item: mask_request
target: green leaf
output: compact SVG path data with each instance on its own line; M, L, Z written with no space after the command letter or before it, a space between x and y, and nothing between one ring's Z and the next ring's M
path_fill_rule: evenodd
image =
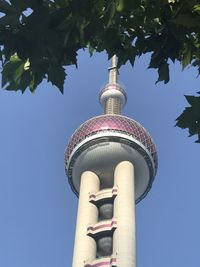
M169 64L167 62L163 62L159 67L158 70L158 74L159 76L157 81L155 82L157 83L161 81L164 81L165 84L169 82Z
M199 98L195 96L185 95L185 97L187 101L191 106L194 105L198 105L199 103Z
M17 83L20 83L20 80L22 75L24 71L24 62L23 62L19 65L18 69L17 67L13 73L13 81Z
M117 4L116 5L116 9L118 12L122 12L124 10L125 4L125 0L118 0Z
M198 4L199 5L195 5L193 9L195 11L200 12L200 5Z
M2 87L4 87L7 83L11 83L14 82L14 83L19 79L22 74L23 70L23 62L17 55L13 55L12 57L11 55L10 61L9 61L4 65L2 73Z
M19 10L23 10L27 8L27 0L9 0L12 5L13 6Z
M3 86L6 90L10 90L14 91L21 90L23 93L30 84L31 80L30 77L30 73L29 69L25 69L25 63L26 65L28 61L27 60L25 61L21 60L15 53L5 65L2 72L2 88Z
M185 51L183 53L182 65L182 69L183 69L188 65L191 63L191 55L192 57L191 45L189 44L185 44L186 48L185 46Z
M31 81L31 76L29 71L24 71L26 72L23 72L20 83L20 88L22 92L23 94L29 85L30 85Z
M88 47L89 53L91 58L94 52L94 49L89 42Z
M175 23L175 24L185 26L186 28L197 27L195 26L199 27L200 21L200 19L198 15L194 16L194 14L190 13L186 14L182 14L178 15L179 16L171 21Z
M15 11L13 7L6 1L4 0L0 0L0 12L4 13L8 14L6 13L11 13Z
M63 67L56 65L52 65L49 70L48 73L48 81L49 81L54 85L58 87L61 93L63 93L63 91L64 83L66 75L65 70Z
M12 63L17 62L21 62L22 61L18 56L17 54L13 54L10 58L11 63L14 62Z
M189 132L189 136L197 135L198 137L199 138L195 141L199 143L200 141L200 97L192 96L185 96L188 102L191 106L190 107L186 107L184 111L182 113L176 120L177 121L176 126L181 127L179 128L185 129L187 128Z

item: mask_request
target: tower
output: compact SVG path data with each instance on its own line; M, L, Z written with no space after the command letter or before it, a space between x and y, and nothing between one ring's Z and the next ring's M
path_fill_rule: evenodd
M144 127L137 122L120 114L127 100L127 96L124 90L117 80L118 74L116 56L112 57L112 65L109 69L109 81L100 93L100 102L104 110L104 114L90 119L81 125L72 136L66 149L65 160L66 172L72 189L79 199L73 259L73 263L72 267L136 267L135 222L135 204L144 198L150 189L156 173L157 167L157 154L156 149L151 137Z

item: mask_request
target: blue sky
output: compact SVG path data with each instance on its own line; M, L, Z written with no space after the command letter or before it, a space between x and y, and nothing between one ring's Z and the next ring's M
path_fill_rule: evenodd
M108 65L106 54L96 54L91 59L87 52L80 51L79 56L79 66L78 71L73 67L67 69L68 75L65 85L65 92L63 96L56 88L44 81L34 94L27 92L23 95L19 92L0 91L0 212L0 267L71 267L77 205L77 197L71 192L64 170L64 150L71 134L81 123L93 116L103 113L98 103L98 94L100 89L107 81L107 69ZM196 79L197 72L191 68L182 73L180 65L171 66L171 81L166 85L159 83L155 85L157 77L156 71L146 69L149 57L141 57L133 68L128 64L120 69L120 82L125 85L128 96L128 102L124 111L126 115L139 121L151 134L157 146L159 161L158 172L151 191L145 199L137 205L137 255L138 267L178 267L199 266L200 214L199 210L200 194L199 154L200 150L199 144L195 144L193 138L187 138L187 131L183 131L174 126L176 117L180 114L186 104L183 94L195 94L199 89L199 78Z

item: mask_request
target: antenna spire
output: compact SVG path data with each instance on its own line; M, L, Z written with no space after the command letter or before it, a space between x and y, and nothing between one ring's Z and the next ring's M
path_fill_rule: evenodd
M115 54L111 59L111 63L112 63L111 67L107 70L109 70L109 84L116 84L118 80L118 76L117 61L117 57Z
M100 95L100 102L104 109L104 114L117 114L117 115L121 114L123 106L127 103L126 102L127 98L126 93L120 84L118 84L118 74L117 61L117 57L115 54L111 59L111 66L108 70L109 74L109 80L105 87L101 90Z

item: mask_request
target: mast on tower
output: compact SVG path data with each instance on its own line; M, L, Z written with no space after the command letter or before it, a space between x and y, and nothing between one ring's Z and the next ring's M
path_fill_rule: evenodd
M118 80L118 73L117 62L117 58L115 54L111 59L111 67L107 70L109 70L109 83L112 84L116 84Z
M108 70L109 74L109 80L105 87L101 90L99 98L102 106L104 110L104 114L120 114L122 113L122 109L126 103L127 99L127 96L125 91L122 86L118 83L118 74L117 63L117 59L116 55L114 55L111 61L112 65L111 66Z

